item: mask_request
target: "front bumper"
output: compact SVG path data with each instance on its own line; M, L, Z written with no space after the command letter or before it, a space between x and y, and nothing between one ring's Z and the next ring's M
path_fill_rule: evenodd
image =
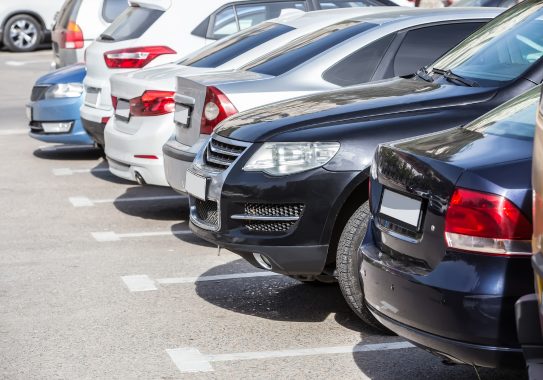
M182 193L186 193L185 187L186 173L191 166L198 152L207 142L209 140L209 136L202 136L194 145L188 146L180 143L173 137L163 145L162 149L164 162L164 170L167 183L176 191Z
M436 353L460 362L486 367L524 367L524 359L516 336L514 303L531 286L529 259L523 258L512 259L465 253L448 252L443 260L428 273L420 274L409 270L409 263L398 256L392 256L379 250L375 243L374 230L371 225L361 247L362 263L360 272L364 289L365 301L373 315L386 327L416 344Z

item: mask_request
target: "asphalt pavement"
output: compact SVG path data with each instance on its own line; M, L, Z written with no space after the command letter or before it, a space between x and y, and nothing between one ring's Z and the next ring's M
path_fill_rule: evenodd
M304 284L283 276L262 272L225 250L221 251L192 235L188 228L187 199L166 188L144 186L118 179L108 172L107 164L93 148L50 145L29 138L24 107L35 79L50 70L51 52L45 50L26 54L0 53L0 264L0 377L6 379L274 379L332 378L353 379L478 379L475 369L468 366L443 364L440 359L410 344L400 337L382 334L365 327L344 303L337 285ZM524 379L525 372L478 369L481 379Z

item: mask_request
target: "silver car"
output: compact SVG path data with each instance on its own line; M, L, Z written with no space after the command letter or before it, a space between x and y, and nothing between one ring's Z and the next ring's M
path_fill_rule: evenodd
M397 76L411 75L425 65L429 64L485 23L500 13L503 9L493 8L456 8L424 10L418 9L386 8L379 12L339 22L297 39L244 66L239 70L217 72L188 76L179 76L177 80L176 107L175 111L176 133L163 148L165 169L167 181L176 191L185 192L185 174L197 152L205 143L215 127L228 116L252 108L304 95Z

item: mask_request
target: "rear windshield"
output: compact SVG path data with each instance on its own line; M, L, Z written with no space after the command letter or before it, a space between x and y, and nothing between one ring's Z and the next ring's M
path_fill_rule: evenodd
M315 32L299 38L291 42L256 61L254 61L241 69L247 70L263 74L275 76L281 75L314 57L352 37L378 26L375 24L353 20L347 20L342 22L323 28Z
M102 16L104 20L110 23L114 21L114 19L120 15L128 6L128 0L104 0L102 12Z
M82 0L66 0L61 9L58 16L57 23L58 26L65 29L68 25L70 21L75 21L76 17L80 7Z
M534 138L536 117L539 98L542 86L537 87L493 110L464 128L468 130L488 135L493 135L530 140Z
M101 35L99 39L101 41L121 41L139 38L145 33L164 12L163 10L152 9L141 7L130 6L122 13L115 20Z
M220 40L200 50L193 55L179 62L179 64L195 67L204 67L215 68L248 51L254 48L294 29L294 28L281 24L271 23L264 23L257 26L235 34Z

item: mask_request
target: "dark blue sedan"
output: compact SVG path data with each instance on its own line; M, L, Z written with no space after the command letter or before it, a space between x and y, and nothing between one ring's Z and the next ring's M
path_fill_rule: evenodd
M516 334L514 304L519 297L533 291L533 277L530 262L532 225L531 171L535 117L541 86L504 104L464 127L379 146L371 169L370 222L367 234L360 248L362 262L360 272L364 287L365 301L372 314L386 327L411 341L452 361L486 367L523 366L524 362Z

